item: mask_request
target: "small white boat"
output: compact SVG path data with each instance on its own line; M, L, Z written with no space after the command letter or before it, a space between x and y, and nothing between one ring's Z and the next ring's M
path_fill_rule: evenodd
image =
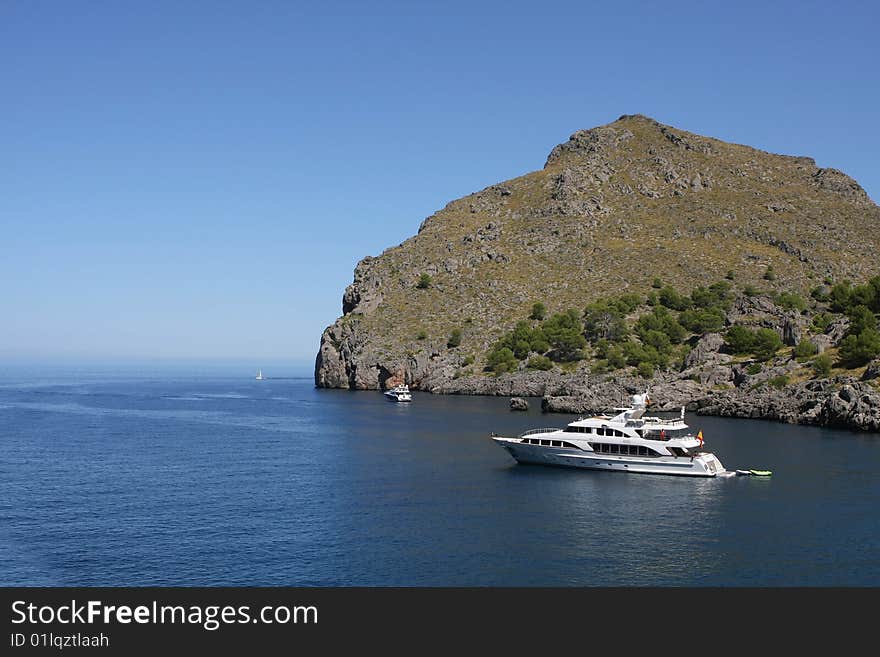
M266 378L262 375L261 368L260 370L259 368L258 373L255 378L256 380L261 381L265 379Z
M621 472L716 477L727 472L720 461L714 454L704 451L702 431L695 436L687 431L682 407L680 418L666 419L644 415L649 400L647 394L632 396L632 406L615 409L616 415L600 415L571 422L564 428L535 429L511 438L492 434L492 440L510 454L517 462Z
M406 384L401 384L383 392L386 399L393 402L412 402L412 397L409 389Z

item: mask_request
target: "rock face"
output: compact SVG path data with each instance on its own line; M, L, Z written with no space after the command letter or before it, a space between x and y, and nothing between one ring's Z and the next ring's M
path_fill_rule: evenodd
M528 411L529 407L528 401L520 397L514 397L510 399L510 411Z
M772 389L727 391L707 396L695 403L698 413L731 417L745 417L771 419L792 423L858 429L868 431L880 431L880 393L868 385L843 381L811 381L786 387L782 390Z
M627 115L610 124L577 132L550 152L543 169L491 186L453 202L423 221L416 235L376 257L363 258L342 298L342 316L323 332L315 365L316 386L375 390L402 381L414 388L441 393L548 397L547 408L587 408L593 404L588 391L601 384L587 366L544 372L524 369L496 377L483 373L489 346L541 301L549 314L583 306L600 297L648 290L655 276L682 290L709 284L735 270L737 285L763 286L765 272L772 265L779 286L803 294L827 277L860 281L880 272L880 210L853 179L834 169L819 169L810 158L776 155L679 130L640 115ZM696 401L697 391L683 388L739 387L753 378L718 349L722 337L714 333L695 343L669 399ZM768 296L739 297L725 321L775 329L787 345L798 344L809 328L796 311L781 311ZM820 351L833 347L848 330L839 322L814 339ZM607 406L611 388L594 397L599 411Z

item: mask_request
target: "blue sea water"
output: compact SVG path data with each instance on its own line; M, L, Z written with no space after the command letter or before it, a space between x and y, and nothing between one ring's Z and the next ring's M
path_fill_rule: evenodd
M7 585L462 585L784 586L880 585L880 436L756 421L688 416L726 467L772 469L772 478L695 479L518 466L487 438L491 432L516 433L536 426L563 426L572 416L509 412L506 398L436 396L415 392L413 404L388 404L380 393L313 389L311 378L253 380L252 375L196 377L78 373L33 376L6 372L0 375L0 583Z

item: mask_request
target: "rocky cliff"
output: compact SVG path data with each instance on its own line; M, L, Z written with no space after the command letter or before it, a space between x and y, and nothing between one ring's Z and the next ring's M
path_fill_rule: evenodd
M595 380L589 359L545 372L522 371L498 377L483 372L488 348L539 300L550 313L578 308L602 296L649 290L654 277L685 290L716 281L735 271L737 286L762 283L770 266L778 287L805 293L825 279L862 281L880 272L880 210L855 181L836 169L818 168L812 159L773 154L672 128L636 114L596 128L579 131L551 151L542 169L490 187L451 203L422 222L417 235L375 257L365 257L356 267L353 281L343 294L342 317L324 331L316 361L315 382L320 387L375 389L403 381L417 389L452 393L548 395ZM723 367L717 344L703 344L701 349ZM721 411L736 402L720 402L702 407ZM710 378L697 384L704 389L721 383ZM804 323L795 316L787 329L795 331ZM763 312L760 308L740 308L740 314ZM784 336L785 320L779 315L779 330Z

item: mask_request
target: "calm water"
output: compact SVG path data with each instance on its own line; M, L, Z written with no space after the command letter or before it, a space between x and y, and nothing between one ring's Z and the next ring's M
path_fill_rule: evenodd
M487 439L488 434L564 424L570 416L510 413L505 398L442 397L416 393L412 405L391 405L379 393L314 390L310 379L254 381L248 378L158 378L85 375L30 378L5 374L0 387L0 584L15 585L880 585L880 436L753 421L689 417L727 468L772 468L773 478L690 479L519 466Z

